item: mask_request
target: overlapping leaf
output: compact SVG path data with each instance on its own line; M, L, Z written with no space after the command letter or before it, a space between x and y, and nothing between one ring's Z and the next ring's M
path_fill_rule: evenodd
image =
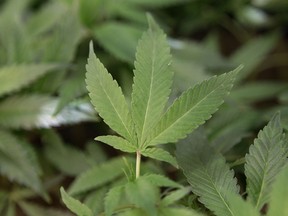
M129 153L135 152L137 151L136 146L135 146L126 140L120 137L116 136L109 135L107 136L99 136L94 140L100 141L109 145L115 148L116 149L126 152L131 152Z
M232 72L225 74L223 74L217 77L213 77L197 85L193 88L189 89L185 92L174 102L161 119L159 123L155 127L155 128L150 135L145 145L147 146L167 143L176 141L184 137L193 130L210 118L213 113L217 111L218 107L223 103L225 97L229 92L235 79L236 75L241 68L239 67Z
M189 139L184 140L177 145L176 157L180 167L182 168L186 177L192 188L193 193L199 196L199 201L203 203L206 207L212 211L218 216L233 216L234 214L233 210L229 206L229 200L227 194L234 193L236 194L239 190L236 179L234 177L234 173L225 162L224 157L218 153L216 153L203 134L198 131L196 131L189 136Z
M164 161L169 163L176 167L178 167L176 159L168 152L160 148L147 148L142 151L141 150L141 154L147 157L148 157L162 161Z
M132 112L133 120L135 124L139 143L141 145L143 144L148 134L150 129L154 127L160 118L169 96L172 83L172 78L173 74L170 68L171 59L170 50L165 35L154 22L151 18L150 20L150 27L148 31L144 33L137 46L134 75L134 80L132 96Z
M93 115L93 110L87 102L78 104L71 104L64 109L57 115L53 117L53 114L58 102L57 98L52 97L45 95L25 95L21 96L17 96L11 97L5 100L0 103L0 125L4 127L11 128L24 128L28 129L37 127L44 128L65 124L69 124L82 121L93 121L96 119Z
M30 158L27 150L20 140L12 134L6 131L1 130L0 133L0 172L11 180L19 183L31 188L40 194L45 194L38 173L38 165L33 163L37 162Z
M61 188L61 196L63 201L67 207L68 208L74 213L78 216L93 216L93 214L91 210L85 205L83 204L79 201L68 195L62 187Z
M255 140L253 146L252 144L249 150L249 154L246 155L245 174L247 178L247 185L248 199L255 205L257 209L261 209L265 203L269 202L271 190L271 186L276 176L279 172L286 162L286 156L284 148L284 139L283 130L280 123L280 115L278 112L271 120L268 124L263 130L259 132L258 136Z
M110 127L118 133L134 144L135 140L134 127L129 109L121 89L99 60L94 53L92 44L90 44L90 52L88 60L86 78L87 87L93 105L95 106L96 110L99 114Z
M288 189L287 185L288 173L288 167L286 166L276 177L275 181L272 187L271 197L271 201L269 207L268 214L266 215L270 216L283 215L288 215L288 208L287 204L288 200Z
M45 74L50 71L60 66L58 64L58 66L54 64L34 64L30 65L18 65L8 66L0 68L0 80L1 84L0 89L0 94L2 97L2 95L16 91L26 86Z
M124 163L122 158L115 158L111 160L100 165L97 165L86 171L77 177L70 187L69 189L69 193L72 194L77 194L88 191L89 190L94 189L105 184L106 184L120 176L123 173Z

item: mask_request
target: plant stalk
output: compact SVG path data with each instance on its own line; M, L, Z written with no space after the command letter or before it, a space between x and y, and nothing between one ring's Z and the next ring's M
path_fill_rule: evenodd
M140 151L137 151L136 154L136 180L140 175L141 161L141 155Z

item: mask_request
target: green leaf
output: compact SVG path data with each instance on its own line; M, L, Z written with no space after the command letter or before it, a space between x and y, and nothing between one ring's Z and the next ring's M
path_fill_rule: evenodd
M148 174L141 177L141 178L148 181L154 185L160 187L166 187L181 188L182 186L176 182L171 180L168 178L162 175L156 174Z
M38 193L43 195L44 191L40 179L38 175L38 169L39 165L35 163L35 159L31 158L27 149L21 140L20 140L12 134L6 131L1 130L0 133L0 172L4 175L8 177L11 181L15 181L28 187L32 189Z
M137 151L136 147L128 141L120 137L116 136L109 135L107 136L99 136L94 139L96 140L105 143L111 146L116 149L126 152L128 152L132 153Z
M88 206L92 211L96 216L99 213L104 211L104 204L103 200L104 200L108 190L109 189L105 186L93 191L85 196L84 204Z
M189 187L184 187L182 188L181 188L177 190L173 191L164 197L161 201L161 205L166 206L172 205L173 204L177 201L181 199L185 196L190 192L191 192L191 188Z
M194 131L189 137L189 139L181 141L177 146L176 157L179 165L183 170L186 177L192 188L193 193L199 196L199 201L205 205L209 210L213 211L216 216L233 216L234 214L233 210L229 206L229 200L226 194L234 193L238 193L239 189L237 185L237 181L234 177L234 173L225 162L225 158L220 154L215 151L206 138L200 131Z
M258 211L250 202L246 201L245 202L241 196L237 194L231 193L232 194L228 194L229 206L230 207L232 211L234 216L260 216L259 212Z
M18 96L10 97L0 103L0 125L4 127L11 128L22 128L29 129L37 127L44 128L48 128L52 126L75 123L83 121L95 121L96 118L91 114L93 114L92 107L87 103L71 104L62 110L63 111L54 117L53 114L58 102L57 98L52 97L45 95L20 95Z
M26 215L33 216L69 216L68 212L61 211L57 209L53 208L49 208L28 202L27 202L22 201L17 203L21 208L23 212L25 212Z
M160 148L147 148L141 151L142 156L143 155L147 157L149 157L158 160L167 162L176 167L178 167L177 161L176 161L175 157L174 157L168 152Z
M134 144L135 140L134 127L129 109L121 89L103 65L99 60L94 53L92 42L90 45L90 52L86 69L87 70L86 77L87 89L88 89L92 104L93 104L99 114L110 127L118 133Z
M122 158L114 158L109 161L104 163L100 165L97 165L79 175L72 184L69 189L69 193L73 195L85 192L89 190L94 189L108 183L113 180L120 176L123 172L123 169L125 166Z
M125 185L125 189L126 195L129 201L133 204L145 211L150 216L157 216L157 213L156 204L158 196L157 195L157 189L147 180L142 177L140 177L134 182L130 182Z
M180 216L203 216L203 214L197 212L191 209L183 208L177 208L173 207L175 208L164 208L160 210L160 212L159 216L177 216L175 215Z
M65 145L58 134L55 132L51 130L50 130L46 132L45 133L43 137L44 146L44 150L45 156L48 160L51 163L58 169L65 174L75 176L81 173L90 168L90 165L88 161L89 158L79 149L74 148L71 146ZM69 159L73 158L73 160Z
M165 7L173 5L187 2L187 0L125 0L125 1L130 3L133 4L140 6L149 7Z
M286 166L276 177L275 181L272 186L271 199L267 216L286 215L288 215L288 205L287 207L288 199L288 189L287 185L288 175L288 167Z
M171 142L175 142L180 139L184 138L189 133L195 129L200 125L210 118L213 113L217 111L218 107L223 103L225 97L229 92L233 85L233 82L238 72L242 67L239 67L233 71L229 73L218 76L213 77L197 85L193 88L189 89L180 96L170 107L152 132L148 139L146 143L147 146L167 143Z
M91 210L85 205L80 202L67 194L63 188L62 186L60 190L61 192L61 196L63 201L67 207L68 208L74 213L78 216L93 216L93 214Z
M166 36L153 21L150 20L150 27L147 32L144 33L137 46L135 66L134 75L135 73L132 95L132 112L133 120L136 126L136 130L138 138L139 145L143 144L149 132L156 124L160 118L169 96L172 83L173 72L170 68L171 58L169 46L166 40Z
M245 168L245 174L247 178L247 187L248 199L255 205L257 209L261 209L265 203L269 202L270 198L271 188L276 176L279 172L286 162L286 157L284 147L284 137L283 130L280 123L280 115L278 112L265 127L258 133L258 137L254 140L254 144L249 148L249 153L245 157L246 161Z
M111 188L107 194L105 198L105 216L112 216L113 212L119 203L121 196L122 193L124 188L122 187L124 186L117 186L112 188Z
M69 102L77 97L78 97L87 93L87 91L84 80L82 75L79 75L67 80L63 82L59 91L59 97L60 99L54 112L54 115L57 115Z
M232 91L230 97L236 100L239 100L244 102L245 103L254 103L258 101L265 100L275 97L275 95L277 95L282 91L288 88L288 86L286 82L282 82L262 81L259 81L255 82L251 82L244 84L241 85Z
M272 34L274 35L266 35L262 37L255 38L249 41L245 44L239 49L231 56L230 60L237 65L237 64L241 64L245 65L237 80L238 81L240 81L244 79L250 75L255 69L265 58L269 52L275 45L278 39L279 38L277 34Z
M141 37L142 29L136 26L130 24L122 23L118 22L108 21L99 26L93 30L94 35L98 42L107 50L116 57L120 59L131 63L133 62L138 39ZM117 32L117 37L115 37L115 32Z
M19 90L24 87L28 85L42 76L48 72L50 72L60 66L58 64L58 66L54 64L32 64L30 65L18 65L8 66L0 68L0 80L1 84L0 89L0 96L4 96L2 95L13 92Z

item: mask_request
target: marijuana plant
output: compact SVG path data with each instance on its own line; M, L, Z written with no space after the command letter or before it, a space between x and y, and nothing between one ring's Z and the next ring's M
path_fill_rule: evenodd
M91 42L88 60L86 78L87 88L93 105L106 124L121 136L111 135L95 137L97 141L103 142L121 151L136 154L135 176L130 174L128 183L110 189L105 200L105 215L112 215L120 201L120 197L125 193L127 201L132 204L123 208L134 213L132 215L143 214L156 215L160 212L167 215L178 212L185 212L181 215L189 214L193 211L164 206L158 208L154 205L158 200L155 186L160 186L182 188L178 184L161 175L149 174L140 177L141 157L143 156L167 162L177 167L177 163L174 157L167 151L159 147L160 144L172 143L184 138L188 134L206 121L217 109L223 102L225 97L231 89L236 76L241 67L229 73L213 77L187 90L166 109L172 83L173 73L170 68L171 60L170 50L165 35L152 18L148 17L149 29L144 33L137 46L134 74L134 82L132 90L131 105L128 104L119 86L94 53L93 46ZM62 189L62 197L67 206L78 215L92 215L91 210L71 197ZM102 177L93 175L93 171L84 174L70 187L70 193L86 190L90 182L97 181L94 177L102 179ZM165 201L170 204L168 196ZM107 173L103 168L103 174ZM136 208L140 208L139 212Z

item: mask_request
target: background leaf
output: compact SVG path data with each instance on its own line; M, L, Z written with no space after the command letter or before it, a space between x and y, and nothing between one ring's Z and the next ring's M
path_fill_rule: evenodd
M61 192L61 196L63 201L67 207L68 208L74 213L78 216L93 216L93 214L91 210L85 205L81 203L77 200L67 194L63 188L62 186L60 190Z
M286 162L286 157L284 147L284 137L283 130L280 123L280 115L278 112L271 120L268 124L263 130L258 133L258 137L254 140L254 144L249 148L249 153L245 157L246 161L245 168L245 174L247 178L247 186L248 198L256 207L259 210L270 200L271 186L276 176L279 172Z
M239 189L237 185L237 181L234 177L234 173L225 162L225 158L214 150L207 140L205 136L198 131L194 131L187 139L176 145L177 149L176 156L179 166L182 168L187 179L192 188L193 193L199 196L199 201L201 202L217 216L229 215L234 216L234 211L229 206L229 199L227 194L234 193L234 194L238 193Z

